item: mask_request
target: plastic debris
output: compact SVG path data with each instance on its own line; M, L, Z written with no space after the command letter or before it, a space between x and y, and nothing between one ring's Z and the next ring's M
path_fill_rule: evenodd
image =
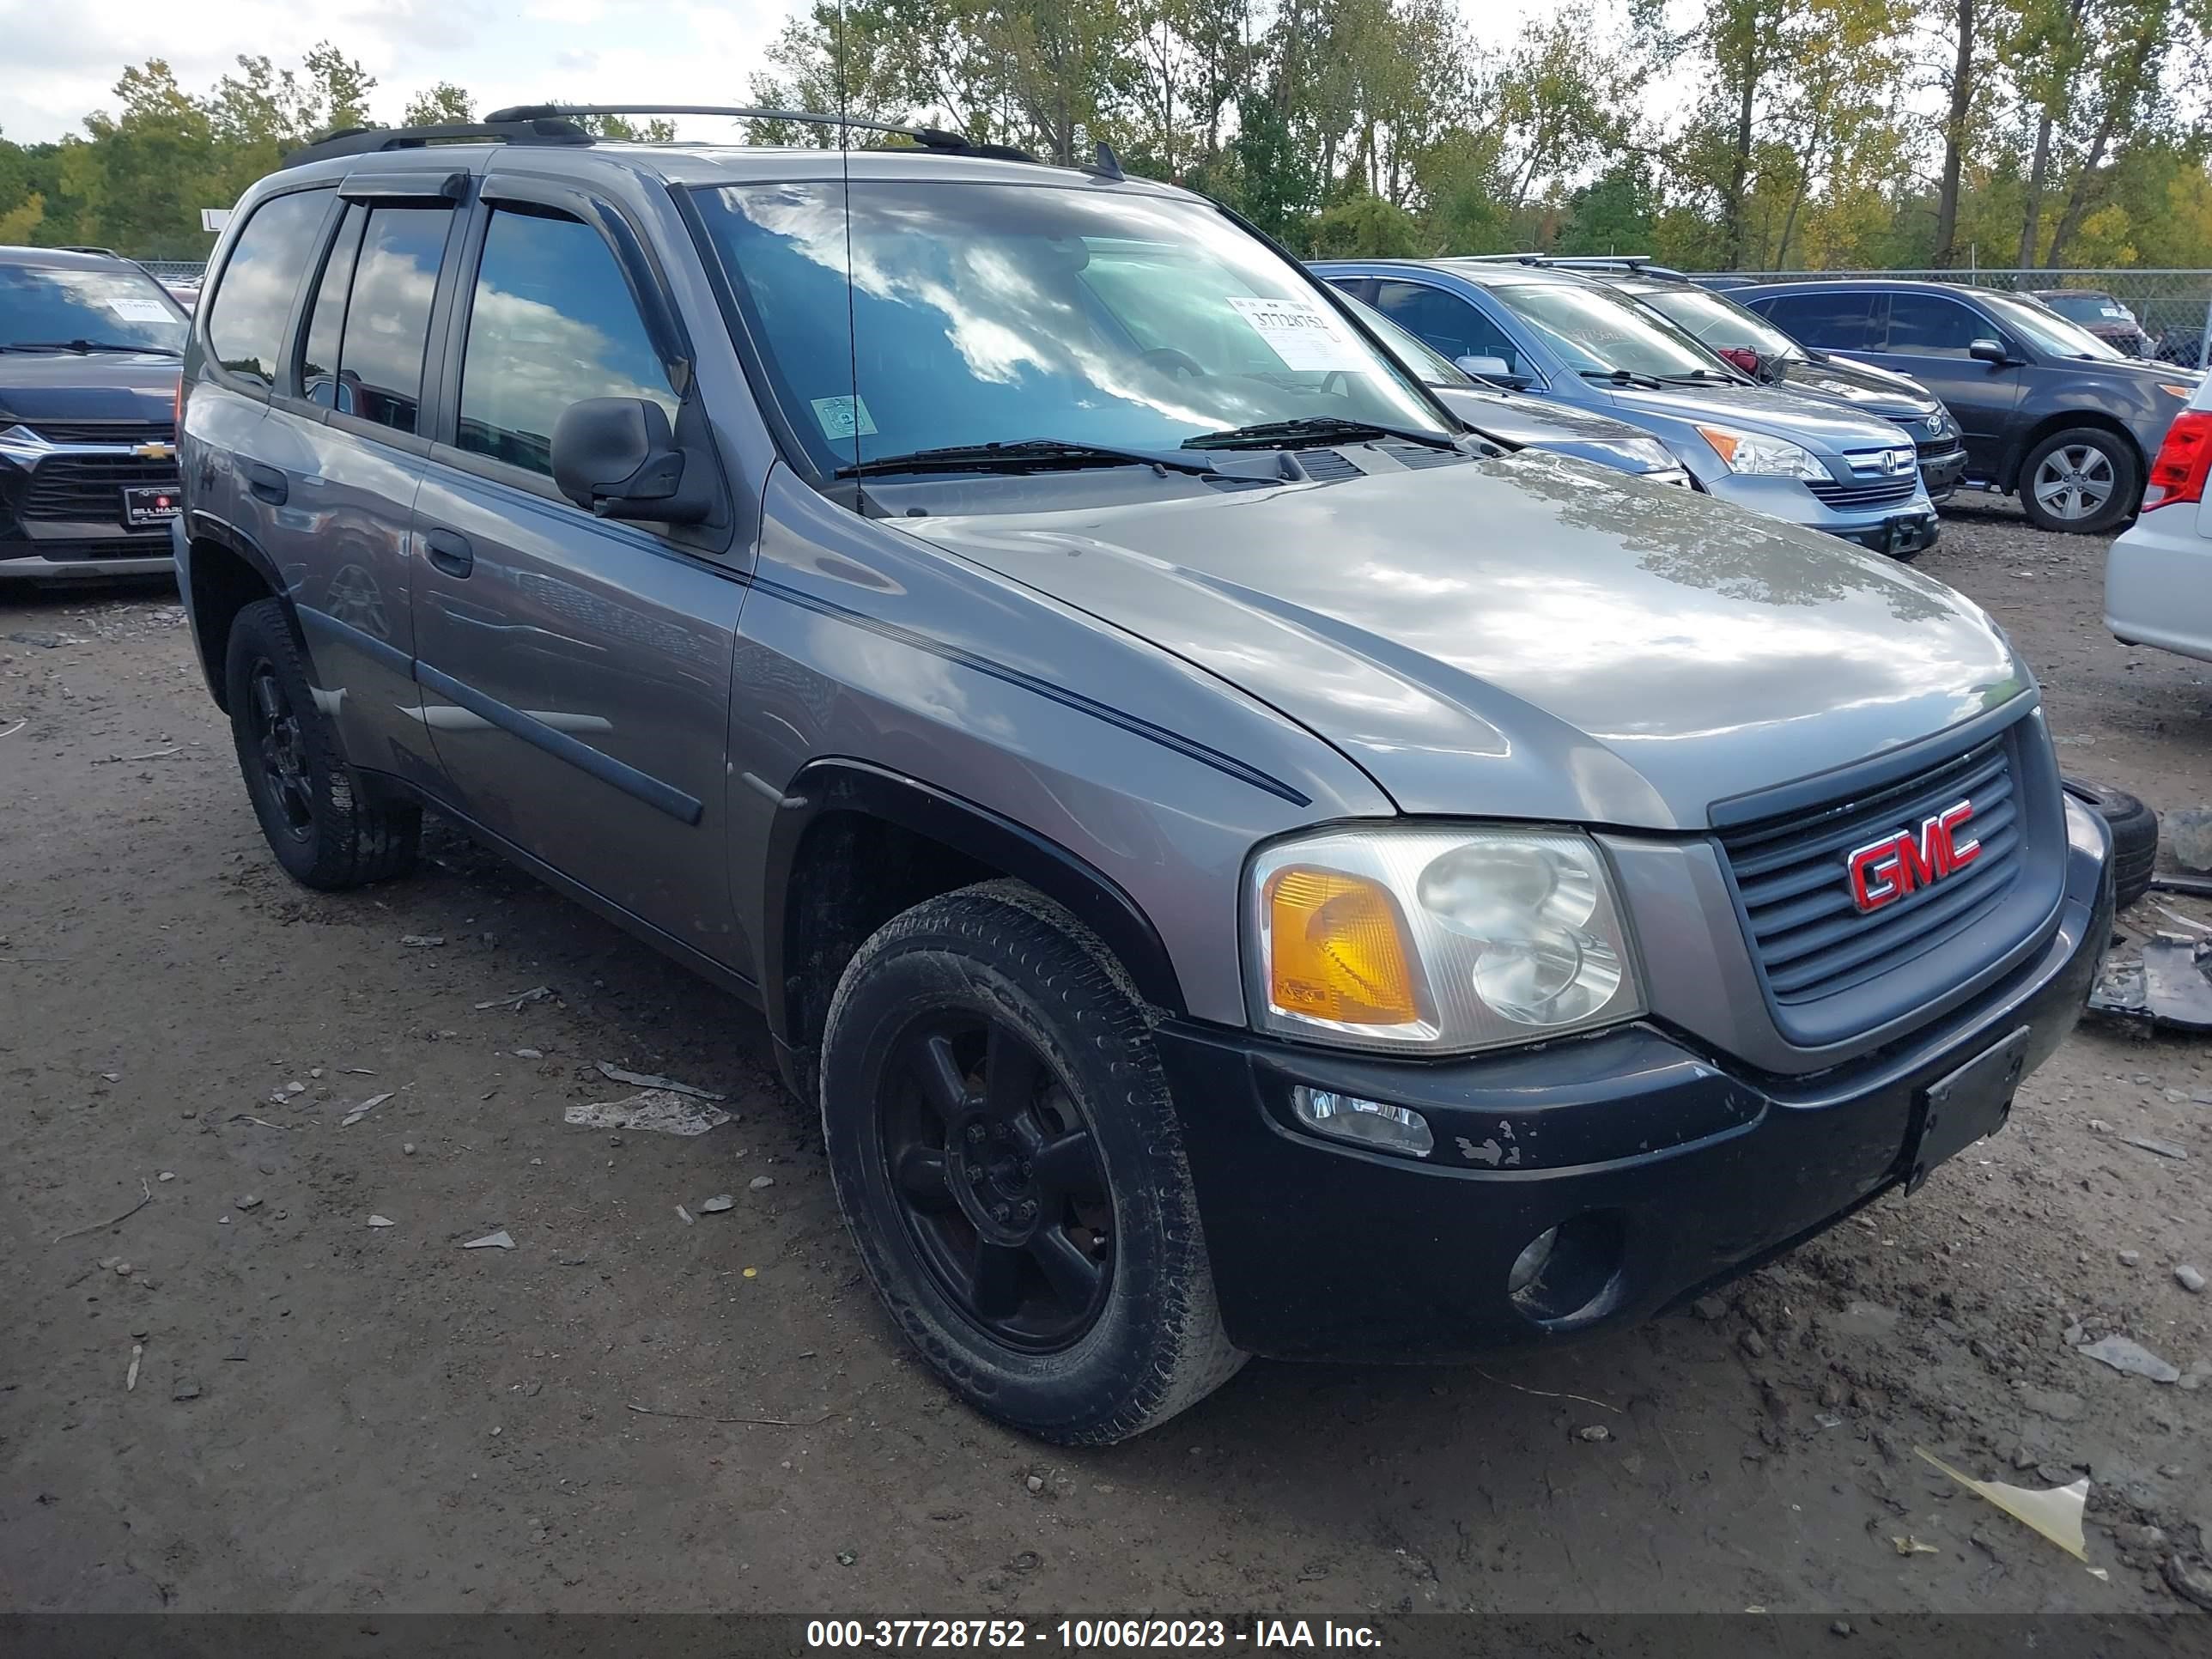
M598 1128L647 1130L694 1137L732 1121L732 1115L677 1091L649 1088L635 1096L614 1102L568 1106L563 1115L568 1124Z
M2166 1158L2185 1161L2189 1156L2187 1150L2175 1143L2148 1136L2121 1136L2124 1143Z
M679 1219L687 1226L694 1224L694 1218L685 1207L679 1204L675 1208L675 1212Z
M721 1194L701 1202L700 1207L702 1213L719 1213L729 1211L733 1207L733 1196L728 1194Z
M518 1011L526 1005L550 998L553 993L548 986L541 985L509 995L475 1004L476 1012L483 1012L495 1009L505 1009L511 1012Z
M2159 1383L2178 1382L2182 1373L2168 1362L2125 1336L2109 1335L2093 1344L2077 1346L2075 1351L2085 1358L2096 1360L2127 1374L2140 1376Z
M446 942L444 936L430 936L416 934L407 934L401 937L399 942L403 946L417 948L442 946Z
M515 1248L510 1235L503 1229L465 1243L460 1247L466 1249L493 1249L510 1250Z
M1910 1534L1891 1535L1890 1540L1898 1555L1911 1556L1922 1553L1938 1554L1942 1552L1937 1547L1924 1542Z
M387 1091L369 1097L349 1109L341 1121L340 1127L352 1127L376 1108L393 1097L396 1091Z
M143 1344L134 1343L126 1376L126 1392L135 1391L139 1375L143 1350Z
M599 1061L596 1066L600 1073L614 1081L645 1089L665 1091L709 1101L722 1101L726 1096L659 1075L637 1073Z
M2086 1475L2064 1486L2039 1491L2026 1489L2002 1483L1978 1481L1956 1470L1922 1447L1914 1448L1917 1455L1956 1481L2022 1522L2086 1565L2082 1522L2090 1481Z
M391 1228L396 1224L392 1219L380 1214L373 1214L368 1218L367 1226L372 1229Z

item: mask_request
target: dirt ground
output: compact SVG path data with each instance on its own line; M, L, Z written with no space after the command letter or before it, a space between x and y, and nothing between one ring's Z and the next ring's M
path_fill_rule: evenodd
M774 1083L757 1018L468 843L434 830L423 873L367 894L325 898L289 884L264 848L171 594L143 588L0 597L0 1603L13 1610L769 1610L840 1613L1091 1612L2184 1610L2158 1568L2211 1534L2212 1310L2173 1270L2212 1267L2212 1053L2203 1043L2085 1028L2027 1087L2008 1131L1704 1308L1591 1346L1453 1370L1311 1369L1256 1363L1208 1403L1127 1447L1073 1455L1028 1443L949 1401L879 1317L836 1216L813 1123ZM2196 664L2112 643L2100 625L2102 541L2041 535L1997 503L1961 508L1923 567L1990 605L2041 673L2067 767L2137 791L2161 810L2212 801L2212 686ZM724 1091L738 1121L696 1139L568 1127L564 1107L621 1097L599 1060ZM2089 1571L1913 1455L1919 1445L1971 1474L2043 1488L2090 1475ZM2124 1333L2190 1375L2163 1386L2075 1353L2075 1340ZM543 985L553 994L509 1010L477 1005ZM513 1249L459 1248L502 1228Z

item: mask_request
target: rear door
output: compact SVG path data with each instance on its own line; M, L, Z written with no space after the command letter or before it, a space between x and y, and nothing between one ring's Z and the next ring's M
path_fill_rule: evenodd
M287 430L282 477L267 481L286 496L279 513L299 567L298 612L313 649L325 701L356 763L394 773L428 788L437 784L436 756L423 728L419 692L414 683L410 531L429 441L421 428L423 384L434 315L450 301L447 251L461 222L444 174L420 173L386 179L357 174L343 186L344 201L312 285L295 360L287 366L270 419Z
M723 783L733 650L750 547L720 533L597 519L562 496L551 480L550 438L562 410L585 398L625 397L657 402L675 422L690 351L641 236L616 208L562 183L489 175L462 264L467 279L450 325L438 430L414 519L417 580L413 606L425 716L459 811L568 878L714 961L750 967L731 908Z
M1992 364L1968 355L1977 339L1995 339L2012 350L2014 345L1996 325L1976 310L1947 295L1896 290L1889 293L1886 331L1875 336L1877 346L1863 355L1868 362L1916 379L1949 408L1960 427L1967 451L1970 474L1983 480L1996 477L2002 463L2022 388L2021 367Z

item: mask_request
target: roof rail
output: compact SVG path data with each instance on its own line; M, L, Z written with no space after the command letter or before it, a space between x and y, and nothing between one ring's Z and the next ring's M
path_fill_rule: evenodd
M1620 270L1670 279L1690 280L1683 272L1659 264L1650 255L1551 255L1526 252L1469 256L1476 263L1518 263L1525 265L1573 270Z
M387 129L358 127L334 130L283 157L279 166L286 168L337 156L422 148L436 143L469 142L501 142L512 144L578 145L592 143L591 135L574 123L556 118L493 119L480 122L443 124Z
M936 128L848 118L835 113L757 107L690 105L589 105L544 104L507 107L492 112L486 120L499 123L610 116L713 116L736 118L778 120L884 133L908 137L927 150L994 159L1033 161L1035 157L1017 147L972 141L963 134Z
M125 258L116 250L104 246L91 245L62 245L54 251L69 252L107 257L120 259Z

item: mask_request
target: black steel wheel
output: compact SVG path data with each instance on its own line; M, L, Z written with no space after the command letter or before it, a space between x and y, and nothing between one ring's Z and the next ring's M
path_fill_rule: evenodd
M927 900L883 926L845 967L829 1012L821 1054L821 1108L830 1175L863 1264L891 1317L951 1389L980 1409L1019 1429L1065 1443L1104 1443L1140 1432L1204 1397L1242 1364L1221 1319L1176 1113L1142 1009L1097 937L1031 889L996 881Z
M421 812L410 805L365 799L347 772L331 724L319 708L299 644L280 602L269 599L242 608L232 623L226 653L226 696L240 768L258 819L276 859L294 878L310 887L335 891L399 873L412 865L419 842Z

